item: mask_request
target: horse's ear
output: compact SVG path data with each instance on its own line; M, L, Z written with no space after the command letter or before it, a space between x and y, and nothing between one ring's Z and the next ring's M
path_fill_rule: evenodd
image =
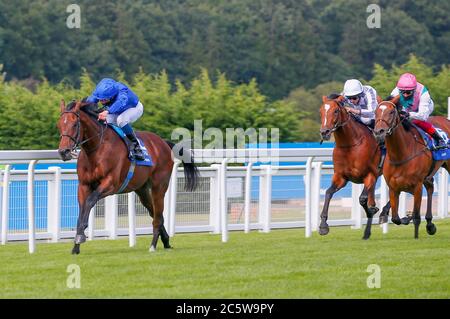
M323 103L326 103L327 99L328 100L327 96L322 96L322 99Z
M339 95L336 99L337 102L342 103L345 101L345 97L343 95Z
M398 105L400 99L400 95L395 96L393 99L389 100L396 105Z
M77 101L73 109L74 112L78 112L79 111L81 106L82 106L82 102L81 101Z
M60 104L60 109L61 113L65 111L65 107L66 108L64 99L61 99Z
M381 97L377 95L377 103L379 104L383 101Z

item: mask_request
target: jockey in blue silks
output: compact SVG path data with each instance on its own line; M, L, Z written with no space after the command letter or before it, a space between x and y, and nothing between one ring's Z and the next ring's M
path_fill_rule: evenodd
M123 131L131 142L131 150L133 158L137 160L146 160L140 147L135 134L131 126L131 124L140 118L143 113L143 106L136 94L131 91L127 86L110 78L104 78L99 82L91 96L87 97L87 102L94 103L100 103L107 107L107 109L99 114L98 119L119 126Z

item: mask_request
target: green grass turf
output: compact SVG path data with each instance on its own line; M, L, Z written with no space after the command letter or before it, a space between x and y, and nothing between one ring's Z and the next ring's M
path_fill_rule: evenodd
M365 241L361 240L362 230L352 230L348 227L331 227L329 235L322 237L315 233L312 238L304 238L304 229L274 230L269 233L252 232L248 234L241 232L230 232L228 243L221 243L220 235L202 234L178 234L171 240L174 250L163 250L160 241L157 252L148 253L150 236L138 236L136 248L129 248L127 237L116 240L95 240L81 245L81 255L74 256L70 254L72 243L38 243L36 253L29 255L27 243L10 243L0 247L0 298L7 298L450 298L450 220L436 221L437 233L433 236L426 235L425 222L421 224L420 237L417 241L413 237L413 226L400 226L390 225L390 233L382 235L380 226L374 224L371 240ZM81 272L81 289L67 289L66 281L70 274L66 271L69 264L79 264ZM372 274L366 271L369 264L378 264L381 270L381 288L368 289L367 278Z

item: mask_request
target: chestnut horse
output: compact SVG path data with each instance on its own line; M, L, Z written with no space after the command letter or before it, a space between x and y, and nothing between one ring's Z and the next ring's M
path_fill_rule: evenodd
M334 172L331 186L327 189L323 209L321 215L321 221L318 234L325 235L329 233L329 227L327 223L329 206L332 196L346 185L348 181L359 184L364 184L364 188L359 198L360 205L363 207L368 219L364 233L363 239L368 239L371 234L372 217L377 213L378 209L375 205L375 188L377 179L381 174L381 170L379 166L381 159L381 150L371 131L362 123L356 120L355 117L347 112L343 103L345 97L337 95L333 95L329 97L323 97L323 102L320 108L321 118L321 126L320 133L323 140L329 140L333 132L335 139L335 146L333 152L333 156ZM379 216L387 215L391 204L388 202Z
M433 177L439 168L443 167L449 171L450 164L450 160L442 161L437 161L433 160L432 155L416 128L411 125L405 118L400 116L401 106L399 106L399 96L395 97L390 97L385 101L380 102L376 112L376 121L374 134L378 140L385 140L387 151L386 161L383 168L383 174L389 187L389 195L392 208L392 222L398 225L403 224L408 224L411 219L407 217L400 219L398 215L398 205L400 192L404 191L413 195L414 199L412 217L415 227L414 236L418 239L418 231L421 220L420 213L420 209L422 198L422 185L425 186L427 193L427 210L425 218L427 222L426 227L428 234L432 235L436 233L436 228L432 221L432 195L434 190ZM450 121L443 117L437 116L433 116L428 119L434 126L443 129L450 137Z
M60 102L61 113L58 123L61 138L58 151L63 161L71 160L76 147L82 147L77 161L79 214L75 239L72 254L80 254L80 244L86 241L85 230L88 225L89 212L99 200L107 196L117 194L127 176L131 163L128 157L128 150L125 144L114 130L97 120L98 114L97 105L83 102L73 102L65 106L64 100ZM169 241L169 236L164 226L163 214L164 204L164 196L169 184L173 167L172 150L175 144L165 141L155 134L147 132L137 132L137 136L143 141L153 162L153 166L136 166L133 177L121 193L135 191L144 207L148 210L150 215L153 219L153 237L149 251L155 251L159 235L165 248L171 248ZM196 188L198 180L198 170L192 160L192 156L189 152L188 160L183 160L186 188L191 191Z

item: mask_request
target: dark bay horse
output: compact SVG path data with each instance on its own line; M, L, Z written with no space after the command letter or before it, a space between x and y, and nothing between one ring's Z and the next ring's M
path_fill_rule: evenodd
M365 212L368 219L364 233L363 239L368 239L371 234L372 217L377 213L378 209L375 205L375 188L377 179L381 174L381 169L378 168L381 158L381 151L379 146L371 131L363 124L358 121L351 115L346 110L343 103L344 96L334 95L329 98L324 96L322 104L320 108L321 118L321 126L320 133L323 140L329 140L333 132L335 139L335 147L333 151L333 156L334 172L331 186L327 189L323 209L321 215L321 221L318 234L325 235L329 233L329 227L327 223L329 206L332 196L346 185L348 181L359 184L364 184L364 188L359 198L359 201ZM380 215L387 215L390 208L390 203L388 202Z
M80 244L86 241L85 231L87 227L90 210L101 198L118 193L128 173L131 163L128 157L128 151L126 145L113 130L97 120L98 110L96 105L83 102L73 102L65 106L64 100L60 102L61 113L58 123L61 138L58 151L63 161L70 160L75 149L81 146L81 151L78 158L77 171L79 181L78 192L79 212L75 242L72 253L79 254L80 250ZM137 132L137 136L141 138L146 147L153 162L153 166L136 166L133 176L126 188L120 193L135 191L144 207L148 210L153 220L153 237L149 251L155 251L159 235L165 248L170 248L169 236L164 226L163 214L164 204L164 197L170 181L173 166L172 149L175 144L165 141L155 134L147 132ZM189 153L189 160L183 160L186 183L186 189L192 191L196 188L198 180L198 170L193 161L192 154ZM174 154L177 158L180 154Z
M403 224L408 224L411 219L407 217L400 219L398 215L399 194L403 191L414 195L413 213L412 217L415 228L415 238L418 238L418 231L421 220L420 213L420 209L422 198L422 185L425 186L427 193L427 211L425 216L427 223L426 227L428 234L432 235L436 233L436 228L432 221L432 195L434 190L433 177L439 168L443 167L449 172L450 160L442 161L434 161L431 153L416 128L411 125L406 119L400 116L399 96L395 97L390 97L385 101L380 102L376 112L376 123L374 133L378 140L385 140L387 151L386 159L383 169L383 174L389 187L389 195L392 208L392 222L398 225ZM433 116L428 119L434 126L443 129L450 137L450 121L443 117L439 116Z

